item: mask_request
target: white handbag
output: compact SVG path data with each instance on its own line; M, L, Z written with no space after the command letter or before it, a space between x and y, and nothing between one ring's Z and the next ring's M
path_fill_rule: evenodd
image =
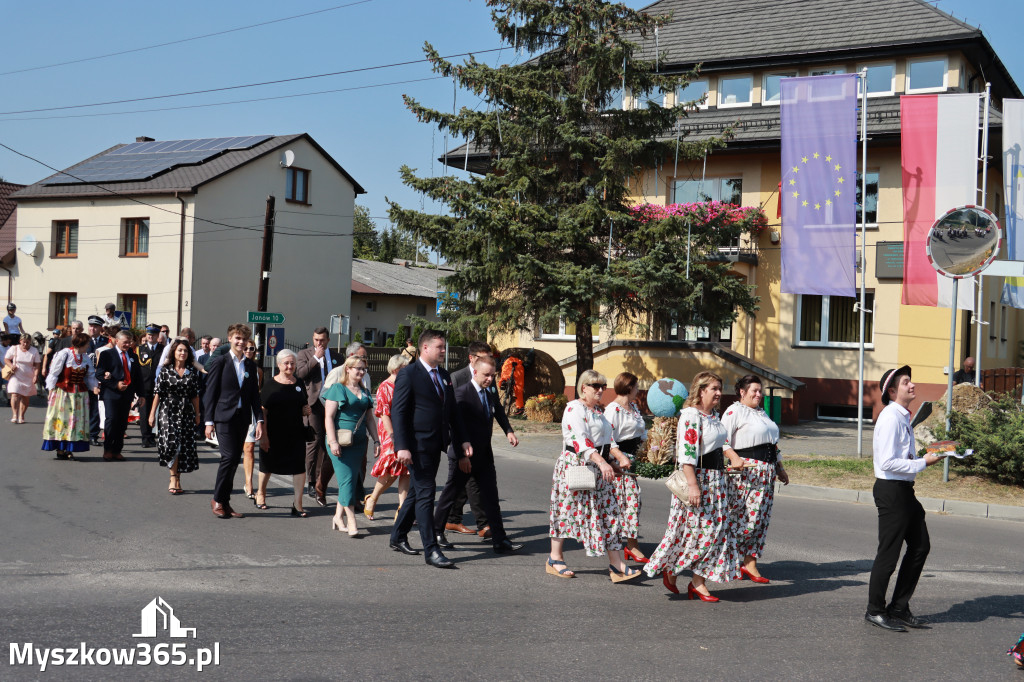
M598 474L589 465L575 465L567 467L566 478L567 486L570 491L592 491L596 489L597 479Z

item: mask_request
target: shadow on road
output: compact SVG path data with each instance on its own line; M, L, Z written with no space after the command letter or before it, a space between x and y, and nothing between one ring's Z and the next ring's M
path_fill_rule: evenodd
M1019 619L1024 618L1024 595L992 595L969 600L955 604L944 612L928 615L927 618L933 623L960 623L981 622L991 617L1014 618Z
M736 583L729 591L728 600L740 602L787 598L804 595L832 591L846 587L867 586L867 581L862 579L854 580L842 578L871 572L872 560L858 560L817 564L799 561L781 561L757 564L761 573L773 581L771 585L766 586L754 585L748 582Z

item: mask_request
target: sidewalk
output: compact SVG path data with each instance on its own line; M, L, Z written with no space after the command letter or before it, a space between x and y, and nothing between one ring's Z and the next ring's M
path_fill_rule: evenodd
M785 427L782 431L780 446L784 455L856 456L856 424L812 422L805 422L798 425ZM498 431L492 440L495 456L553 464L561 449L561 437L551 434L523 434L518 447L512 448ZM921 497L919 500L927 511L945 514L1024 522L1024 507ZM776 491L777 495L801 498L873 504L872 492L868 491L792 484L788 486L778 484ZM864 424L864 457L872 457L871 443L872 425ZM654 485L658 481L646 479Z

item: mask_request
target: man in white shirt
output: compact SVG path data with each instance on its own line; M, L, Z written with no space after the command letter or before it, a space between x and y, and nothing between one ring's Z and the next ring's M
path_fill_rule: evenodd
M116 307L114 303L107 303L105 306L105 311L106 315L104 319L104 326L108 327L116 325L120 328L120 319L116 315Z
M909 365L884 372L879 384L884 407L876 422L873 437L875 483L873 493L878 513L878 550L872 567L869 586L869 599L865 620L873 625L890 631L905 632L907 627L926 628L928 621L911 614L909 603L921 574L930 546L924 510L914 494L914 480L917 474L941 459L933 455L917 458L909 408L916 396ZM885 597L891 575L895 571L904 541L907 548L894 588L892 600L886 608Z
M195 353L195 361L201 364L205 364L203 359L211 352L211 342L213 338L211 335L203 335L200 340L200 348Z

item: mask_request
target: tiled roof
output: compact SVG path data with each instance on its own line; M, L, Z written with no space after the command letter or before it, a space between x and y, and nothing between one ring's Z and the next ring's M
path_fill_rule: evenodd
M179 167L145 181L101 183L97 184L43 185L53 174L17 193L14 198L18 200L109 196L113 193L125 195L191 193L204 184L245 164L288 145L303 137L325 156L353 185L357 194L365 194L365 189L307 134L294 134L273 137L249 149L226 152L201 164ZM92 160L124 145L116 145L76 165ZM74 175L75 165L64 171Z
M437 297L437 293L445 276L451 273L452 269L441 266L440 270L412 265L403 265L404 261L389 263L359 259L352 259L352 292L358 293L423 297L432 299Z
M981 30L956 19L923 0L731 0L727 3L704 0L659 0L642 10L651 15L672 15L671 22L659 30L657 46L666 57L666 64L687 64L759 60L788 55L813 56L867 48L909 46L960 39L981 38ZM652 35L643 45L642 58L655 59L655 42Z
M11 194L23 188L25 185L4 182L0 181L0 260L4 260L7 255L14 250L16 243L16 203L9 198Z

